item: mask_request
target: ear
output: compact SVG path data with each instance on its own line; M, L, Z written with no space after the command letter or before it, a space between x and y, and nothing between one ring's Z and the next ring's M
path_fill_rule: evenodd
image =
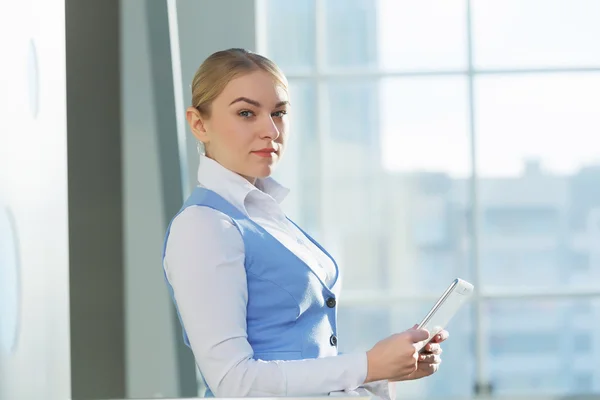
M197 139L205 144L209 143L209 138L207 130L205 125L206 121L195 107L189 106L186 111L186 118L192 132Z

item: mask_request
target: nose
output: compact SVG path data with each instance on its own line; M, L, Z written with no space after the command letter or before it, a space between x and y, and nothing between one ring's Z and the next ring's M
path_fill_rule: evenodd
M271 116L268 116L265 121L265 125L261 130L261 138L275 140L279 137L280 133L278 128L273 119Z

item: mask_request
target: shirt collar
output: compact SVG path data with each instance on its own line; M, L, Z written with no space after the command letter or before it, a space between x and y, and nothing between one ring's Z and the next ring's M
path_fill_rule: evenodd
M245 203L248 197L251 193L258 192L268 195L274 199L277 203L281 203L289 193L289 189L280 184L274 179L270 177L262 179L257 179L256 185L252 185L249 181L236 173L224 167L213 159L209 158L204 155L200 154L200 159L197 176L199 184L204 187L215 192L232 204L247 214Z

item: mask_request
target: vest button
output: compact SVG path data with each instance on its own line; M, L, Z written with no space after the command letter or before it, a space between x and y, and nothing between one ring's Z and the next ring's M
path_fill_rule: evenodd
M333 298L331 297L326 300L326 305L330 308L334 308L336 305L336 300Z
M330 337L330 342L331 346L337 346L337 338L333 333Z

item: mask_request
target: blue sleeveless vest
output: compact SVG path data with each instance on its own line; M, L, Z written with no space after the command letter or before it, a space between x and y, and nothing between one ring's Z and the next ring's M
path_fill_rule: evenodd
M299 258L265 230L216 193L198 186L184 204L176 216L188 207L194 205L210 207L223 213L230 217L242 236L245 248L245 264L248 292L247 315L247 330L248 340L254 351L254 358L266 361L275 360L294 360L332 356L337 355L337 298L339 290L339 269L334 260L336 275L333 286L329 287ZM190 346L183 322L179 314L185 345ZM333 259L313 238L303 233L328 256ZM168 239L171 223L166 234L163 250L163 260ZM167 280L168 287L177 308L173 293L173 289Z

